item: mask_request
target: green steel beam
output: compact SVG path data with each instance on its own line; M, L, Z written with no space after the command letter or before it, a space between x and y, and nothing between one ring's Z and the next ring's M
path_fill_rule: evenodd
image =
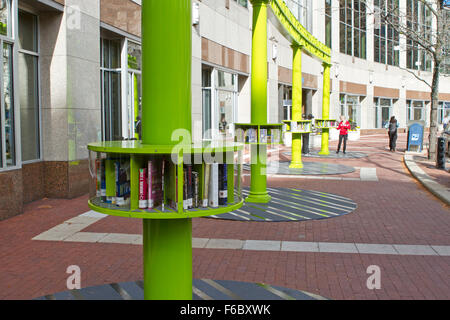
M323 73L323 95L322 118L324 119L329 119L330 113L330 78L331 64L323 63L324 72ZM322 131L321 150L318 154L325 155L329 155L329 128L323 128Z
M251 87L251 121L260 125L267 124L267 82L268 78L267 69L267 22L268 6L269 0L251 0L253 8L253 25L252 48ZM266 173L267 153L267 146L262 144L255 144L251 151L251 179L250 192L246 202L263 203L268 203L271 199L267 190L267 177Z
M284 1L278 0L270 0L270 6L273 13L294 43L303 47L303 50L307 51L311 55L329 64L331 63L331 49L321 42L310 33L301 24L295 17L287 6Z
M292 121L298 121L302 120L302 47L296 44L292 45L293 53L293 67L292 90ZM292 161L289 168L296 168L300 169L303 168L302 157L302 133L292 133Z

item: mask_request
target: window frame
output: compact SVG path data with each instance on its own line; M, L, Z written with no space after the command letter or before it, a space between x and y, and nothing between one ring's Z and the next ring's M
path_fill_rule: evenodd
M10 6L9 14L10 14L9 24L8 28L9 32L9 36L0 35L0 45L3 50L3 42L12 45L12 72L13 102L12 108L14 113L14 131L14 157L15 161L14 165L7 166L6 153L6 143L5 118L3 92L3 84L0 88L0 155L1 159L0 164L0 172L6 172L21 169L22 165L21 152L17 152L21 149L20 118L20 106L18 92L18 81L17 77L18 63L17 64L18 58L17 42L18 36L18 0L9 0ZM3 79L3 53L0 56L0 79Z
M22 164L30 164L43 161L43 143L42 120L42 107L41 80L40 82L41 76L40 72L41 70L41 62L40 55L41 51L40 44L40 26L39 15L33 12L19 8L18 13L22 11L28 14L34 15L36 18L36 30L37 52L30 51L28 50L20 49L18 43L17 46L18 55L23 54L33 56L37 58L37 72L36 76L37 86L37 99L38 107L37 105L38 113L38 121L39 149L38 147L39 156L37 159L22 161ZM19 72L18 67L16 72ZM20 112L20 105L19 110ZM19 19L18 22L19 25Z
M368 33L367 26L367 8L364 1L358 0L340 0L339 7L339 27L340 45L339 52L354 57L366 60L367 58L367 37ZM355 36L356 32L358 36L358 48L356 51L355 40ZM358 3L359 11L355 10L355 1ZM364 14L362 14L361 8L364 7ZM347 38L351 36L351 41ZM356 21L358 22L358 26L356 26ZM358 13L356 17L354 13ZM341 5L344 4L344 7Z

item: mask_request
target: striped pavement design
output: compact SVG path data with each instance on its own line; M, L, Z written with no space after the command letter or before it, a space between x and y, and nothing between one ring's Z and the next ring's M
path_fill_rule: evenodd
M204 279L193 279L193 300L326 300L326 298L307 292L276 286L260 283L253 283L233 281ZM44 296L33 300L144 300L144 286L143 281L132 281L134 282L115 283L67 291Z
M277 222L298 221L315 220L336 217L352 212L357 208L357 204L351 199L336 195L317 191L282 188L267 188L268 192L272 199L269 204L263 204L245 203L241 209L228 213L207 217L218 219L242 221ZM244 188L243 193L244 197L249 194L249 188Z

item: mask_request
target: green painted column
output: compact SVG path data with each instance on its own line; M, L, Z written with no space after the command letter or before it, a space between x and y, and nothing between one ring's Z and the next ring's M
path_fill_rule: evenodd
M302 47L296 44L292 44L293 54L293 67L292 90L292 121L298 121L302 120ZM292 160L289 168L303 168L302 155L302 134L296 133L292 133Z
M171 140L172 134L175 130L182 129L191 132L191 0L147 0L142 2L142 90L143 94L142 107L142 140L143 144L162 145L175 145L179 142ZM162 300L192 300L192 219L181 219L157 220L143 219L144 293L145 299Z
M143 242L145 247L143 256L144 270L144 299L149 300L192 300L192 219L154 220L144 219L143 224Z
M142 1L142 90L143 94L142 103L142 140L144 144L164 145L177 144L179 141L171 141L171 134L178 129L185 129L191 132L191 62L192 56L191 41L191 0L173 0L155 1Z
M267 70L268 66L267 53L267 22L268 4L269 0L251 0L253 8L253 25L252 48L251 75L251 122L258 125L267 124L267 83L268 77ZM267 177L266 173L267 151L267 145L263 144L259 144L251 149L251 180L250 193L246 201L256 203L268 203L271 199L267 191Z
M323 62L323 69L324 67L323 76L323 98L322 119L329 119L330 113L330 77L331 65ZM324 155L329 155L329 129L322 129L321 152L320 150L319 154Z

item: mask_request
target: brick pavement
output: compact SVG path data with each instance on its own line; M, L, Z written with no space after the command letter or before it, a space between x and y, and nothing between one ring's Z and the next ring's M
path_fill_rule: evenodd
M303 159L307 161L321 161L338 163L358 167L377 167L378 182L315 180L301 178L295 179L269 178L268 186L296 187L333 193L351 198L358 203L358 209L349 215L318 221L271 223L221 221L210 219L195 219L193 223L193 237L205 238L304 241L354 243L450 245L450 221L449 210L410 176L402 163L402 152L390 153L387 149L387 139L382 136L367 136L356 142L349 142L348 150L361 151L370 154L368 158L345 160ZM315 293L333 299L450 299L450 257L435 256L300 252L193 249L193 263L194 277L222 280L255 281L284 286ZM114 282L132 281L142 278L142 248L136 245L93 243L86 243L31 241L33 237L69 219L87 211L87 195L73 200L57 200L45 199L27 205L23 215L0 222L0 299L27 299L66 290L66 268L73 264L81 266L83 287ZM141 221L115 217L107 217L83 230L87 232L107 232L141 234ZM370 290L366 289L367 269L371 265L378 265L381 269L381 290ZM399 141L399 151L403 151L407 135L401 135ZM335 143L331 143L330 150L335 149Z

